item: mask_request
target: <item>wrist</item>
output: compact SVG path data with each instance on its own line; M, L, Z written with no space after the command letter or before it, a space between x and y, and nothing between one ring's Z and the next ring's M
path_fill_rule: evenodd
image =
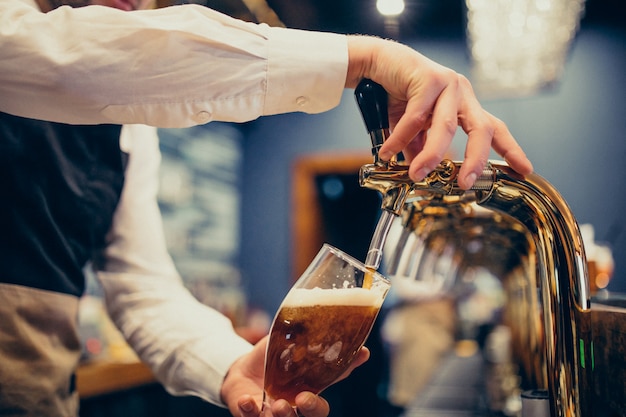
M348 71L347 73L345 87L354 89L361 79L365 78L370 76L372 65L377 52L378 47L383 40L375 37L360 35L350 35L347 37L348 47Z
M220 389L220 398L222 403L235 415L237 415L233 413L237 410L235 408L237 392L237 382L238 376L236 375L238 372L236 366L232 366L226 374L222 382L222 385Z

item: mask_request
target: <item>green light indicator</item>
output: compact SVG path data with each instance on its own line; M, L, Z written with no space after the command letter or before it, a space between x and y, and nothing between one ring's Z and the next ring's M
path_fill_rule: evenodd
M585 358L584 345L584 341L581 339L579 339L579 343L580 359L581 364L582 368L585 368Z

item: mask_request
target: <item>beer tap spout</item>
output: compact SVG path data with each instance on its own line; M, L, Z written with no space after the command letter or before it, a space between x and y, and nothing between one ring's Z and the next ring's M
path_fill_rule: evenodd
M391 211L383 210L378 222L367 253L365 263L366 267L372 270L376 270L381 266L384 245L391 226L395 217L396 217Z

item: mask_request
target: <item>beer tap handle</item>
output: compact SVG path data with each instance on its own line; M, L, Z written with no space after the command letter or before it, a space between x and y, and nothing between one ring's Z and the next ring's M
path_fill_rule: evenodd
M379 84L365 77L358 85L355 90L355 97L372 143L372 153L377 163L378 161L378 152L380 148L389 135L388 104L388 99L386 90Z
M371 140L372 146L372 152L375 164L379 162L378 152L380 148L389 135L388 104L388 98L386 90L379 84L369 79L363 79L358 85L355 90L355 97ZM380 266L382 259L382 249L391 225L395 215L392 211L386 210L382 210L380 218L377 225L366 257L365 264L368 268L375 270Z

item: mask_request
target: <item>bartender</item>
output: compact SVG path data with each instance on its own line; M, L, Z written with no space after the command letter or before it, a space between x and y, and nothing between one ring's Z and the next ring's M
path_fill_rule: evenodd
M234 416L258 416L262 395L265 338L253 347L238 336L227 318L195 300L185 288L166 250L156 197L159 150L154 127L187 127L215 120L241 122L265 115L296 111L325 112L338 104L344 87L354 87L363 76L376 80L390 92L390 116L394 132L379 154L385 158L404 149L414 179L420 179L437 164L451 140L458 122L470 137L460 182L469 188L493 147L522 175L533 168L504 124L481 108L465 78L433 62L404 45L370 37L307 32L241 22L196 4L125 12L141 5L133 0L110 0L109 6L64 7L85 5L82 1L34 0L5 0L0 2L0 172L5 196L0 208L0 409L1 415L78 416L78 399L73 376L80 354L77 320L78 302L85 286L83 267L92 260L104 290L108 313L139 356L171 394L196 396L228 408ZM304 392L296 399L301 416L326 417L330 409L323 398ZM296 415L285 401L276 401L271 410L274 416ZM367 361L368 351L364 348L354 366Z

